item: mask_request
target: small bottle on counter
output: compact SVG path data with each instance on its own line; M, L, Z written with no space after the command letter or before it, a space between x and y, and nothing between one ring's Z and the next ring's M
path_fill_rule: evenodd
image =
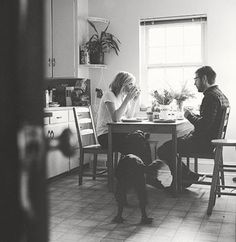
M47 90L45 90L45 97L46 103L46 107L49 107L49 91Z

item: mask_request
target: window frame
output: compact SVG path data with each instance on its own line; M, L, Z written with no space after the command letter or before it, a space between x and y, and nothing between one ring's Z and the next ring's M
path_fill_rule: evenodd
M205 65L207 61L207 54L206 56L207 51L206 47L207 39L207 18L201 21L191 22L187 21L183 18L176 17L177 22L169 23L165 23L161 22L159 23L146 25L144 24L140 24L140 34L139 38L140 42L140 76L141 78L140 85L142 92L140 103L142 107L151 105L147 102L148 96L148 69L169 68L176 68L174 67L180 68L193 67L197 69L201 66ZM183 25L197 24L201 24L201 62L194 62L168 63L149 64L148 62L149 54L149 50L150 46L148 45L149 41L149 37L148 33L149 29L150 29L156 26L164 26L168 25L175 26L179 25L183 26ZM174 20L174 18L171 19Z

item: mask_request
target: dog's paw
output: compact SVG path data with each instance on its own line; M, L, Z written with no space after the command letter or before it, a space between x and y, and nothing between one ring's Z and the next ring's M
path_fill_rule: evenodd
M123 223L124 221L124 220L121 216L117 216L113 218L112 222L117 223Z
M153 222L153 218L145 217L147 218L142 218L140 224L151 224Z

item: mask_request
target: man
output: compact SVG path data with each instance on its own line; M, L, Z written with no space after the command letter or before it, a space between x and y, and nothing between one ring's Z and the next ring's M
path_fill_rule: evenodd
M177 150L179 154L203 153L207 153L212 152L214 148L211 143L212 139L216 138L219 129L222 112L222 107L229 107L229 102L227 98L218 87L215 83L216 74L214 70L209 66L204 66L195 71L195 85L198 90L198 92L202 92L204 96L200 108L200 115L193 114L190 110L186 109L184 115L186 119L193 124L194 130L188 134L182 137L178 138L177 145ZM158 154L159 158L165 161L168 165L170 169L171 173L174 172L173 167L173 162L174 162L171 158L172 141L166 141L158 150ZM188 180L193 180L197 181L199 179L199 175L191 171L186 165L182 163L182 175L183 179ZM185 183L182 188L186 188L192 185L192 183ZM172 183L170 187L172 189Z

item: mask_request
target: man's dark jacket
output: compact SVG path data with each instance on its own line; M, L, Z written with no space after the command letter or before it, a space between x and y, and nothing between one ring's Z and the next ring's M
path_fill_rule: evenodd
M218 138L217 137L217 135L220 127L220 123L222 115L222 109L229 106L229 102L227 98L218 87L217 85L210 87L203 93L204 95L200 108L200 115L190 114L187 118L194 126L194 130L192 133L192 139L198 142L210 143L212 139Z

